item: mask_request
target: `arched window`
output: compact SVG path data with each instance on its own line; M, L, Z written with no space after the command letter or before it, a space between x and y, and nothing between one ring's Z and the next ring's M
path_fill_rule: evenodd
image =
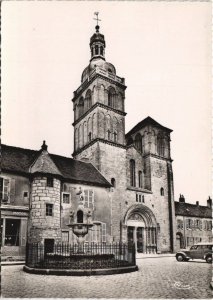
M144 136L141 137L141 141L142 151L140 152L144 153L145 151L144 137Z
M111 183L113 187L116 187L116 183L115 178L111 178Z
M161 196L164 196L164 189L162 188L161 187L160 192Z
M135 146L139 152L142 152L142 138L140 133L137 133L137 134L135 138Z
M115 142L117 142L117 133L115 132L113 133L114 141Z
M162 136L160 134L157 138L157 151L160 156L164 156L164 151L165 149L164 144L164 140Z
M87 107L88 110L92 105L92 104L91 89L90 91L89 89L86 93L85 100Z
M77 223L83 223L83 211L82 210L78 210L77 213Z
M91 51L92 57L94 54L94 48L92 46Z
M82 96L79 101L79 106L78 104L79 108L79 116L83 115L84 111L84 100Z
M135 162L132 158L130 161L130 185L134 187L135 187Z
M97 44L95 47L95 55L98 55L99 48Z
M115 89L111 87L108 92L108 106L115 108L116 104L116 94Z
M92 139L92 134L93 133L89 132L88 137L88 141L89 143Z
M139 187L142 188L142 171L139 171L138 173L138 177Z
M104 56L103 55L103 47L101 45L100 50L100 55Z
M108 136L108 140L111 140L111 133L109 129L107 132Z

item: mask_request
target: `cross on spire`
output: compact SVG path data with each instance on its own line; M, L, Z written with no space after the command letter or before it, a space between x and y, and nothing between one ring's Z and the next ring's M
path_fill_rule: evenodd
M96 16L96 18L92 18L97 21L97 24L95 28L96 28L96 32L99 32L99 27L98 22L101 21L98 17L99 13L100 12L94 12L94 13Z

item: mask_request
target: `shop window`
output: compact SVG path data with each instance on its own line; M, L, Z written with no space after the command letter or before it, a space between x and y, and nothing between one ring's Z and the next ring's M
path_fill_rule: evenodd
M54 182L53 178L47 178L47 187L53 187L54 183Z
M65 204L69 204L70 202L70 194L68 193L63 193L63 197L62 195L63 199L63 203Z
M9 194L10 190L10 180L5 178L2 178L1 176L0 181L0 199L3 203L6 202L8 203L10 199L9 198L10 192Z
M53 216L53 204L48 204L47 202L46 207L46 216Z
M20 224L20 219L5 219L5 241L4 245L7 246L19 246L19 242Z

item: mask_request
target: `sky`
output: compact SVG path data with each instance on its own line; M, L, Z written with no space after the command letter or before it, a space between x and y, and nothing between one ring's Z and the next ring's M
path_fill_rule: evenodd
M201 205L206 205L206 201L211 192L211 2L112 1L3 1L2 10L2 143L13 146L39 150L44 139L47 143L49 152L70 157L73 152L73 112L72 101L73 93L80 85L81 75L90 58L89 39L95 31L94 12L99 11L100 25L100 32L105 35L106 47L105 56L107 61L115 65L118 76L124 77L127 86L125 103L126 117L126 132L143 119L150 116L164 126L173 129L171 136L171 154L173 162L175 199L177 202L180 193L184 195L187 202L194 203L198 200Z

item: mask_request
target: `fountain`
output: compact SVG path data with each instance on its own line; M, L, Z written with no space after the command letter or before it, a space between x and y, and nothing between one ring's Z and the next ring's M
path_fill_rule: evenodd
M93 227L94 223L92 219L92 209L84 207L84 200L81 189L77 192L78 200L78 205L76 210L70 210L70 221L67 225L77 237L77 244L55 243L52 248L52 251L46 252L43 243L31 244L27 244L27 249L26 264L23 269L29 273L43 274L80 276L83 275L102 275L123 273L137 271L138 269L135 259L135 250L134 245L129 245L118 242L110 244L102 243L85 243L85 237L88 233L89 229Z
M79 195L79 204L77 209L77 213L75 216L75 212L72 210L70 213L70 223L66 225L71 228L72 228L73 233L77 236L78 240L77 239L78 245L78 249L77 253L82 254L84 253L84 243L85 237L88 233L89 228L93 227L92 217L92 213L90 209L85 209L83 203L83 196L81 195L81 191L76 195ZM85 218L86 216L86 222L84 222Z

